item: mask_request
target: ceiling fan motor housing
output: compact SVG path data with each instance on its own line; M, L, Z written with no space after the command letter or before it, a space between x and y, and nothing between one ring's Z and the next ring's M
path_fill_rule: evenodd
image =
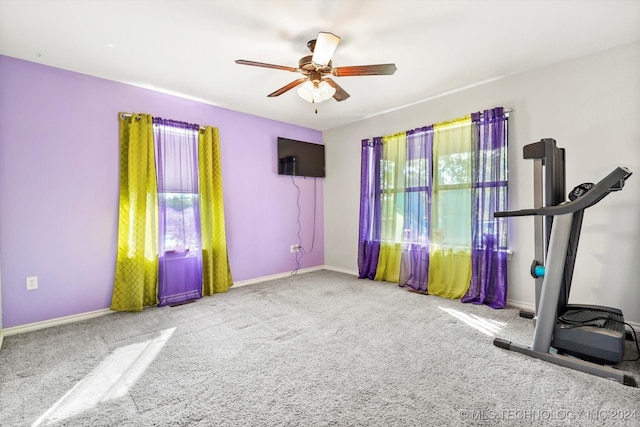
M312 54L304 57L299 60L299 67L298 67L303 74L307 75L311 72L317 72L323 74L331 73L332 67L332 63L330 60L327 65L320 65L313 63L312 58Z

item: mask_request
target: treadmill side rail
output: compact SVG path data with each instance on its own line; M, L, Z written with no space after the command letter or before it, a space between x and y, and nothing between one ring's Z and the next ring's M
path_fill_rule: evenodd
M623 371L605 365L601 365L593 363L576 358L559 354L555 354L535 351L528 347L522 346L496 337L493 342L495 346L520 353L558 365L616 381L628 386L637 387L637 382L633 376Z

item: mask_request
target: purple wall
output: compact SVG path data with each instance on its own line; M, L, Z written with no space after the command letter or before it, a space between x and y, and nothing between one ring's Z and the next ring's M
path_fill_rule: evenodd
M296 192L290 178L277 175L276 142L278 136L321 143L321 132L233 111L132 86L7 57L0 55L0 245L3 328L107 308L110 304L116 250L119 168L118 111L143 112L157 116L218 127L220 131L229 256L234 281L247 280L294 270L295 258L288 248L298 240ZM295 178L301 189L301 218L303 243L309 247L313 230L314 179ZM317 209L314 252L302 259L302 268L323 265L323 181L319 178L317 185ZM39 290L26 291L26 276L38 276Z

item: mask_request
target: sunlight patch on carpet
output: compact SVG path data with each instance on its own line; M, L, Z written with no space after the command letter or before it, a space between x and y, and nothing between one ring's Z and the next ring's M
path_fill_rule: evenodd
M162 349L175 330L175 327L161 331L158 337L147 341L118 348L90 373L81 380L39 418L31 426L35 427L54 423L78 414L95 407L102 402L125 396Z
M501 322L491 319L487 319L476 315L464 313L454 309L439 307L438 308L453 316L486 335L494 337L503 329L507 326L507 323Z

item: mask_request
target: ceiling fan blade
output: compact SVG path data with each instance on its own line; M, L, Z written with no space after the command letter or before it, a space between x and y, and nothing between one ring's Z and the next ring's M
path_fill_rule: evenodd
M351 96L339 85L333 80L330 78L325 78L324 80L331 86L337 90L333 96L333 98L337 101L341 101L345 100Z
M294 81L290 83L275 91L268 95L268 97L274 97L278 96L299 85L308 80L306 77Z
M325 32L320 32L317 37L313 51L312 62L318 65L326 66L329 63L334 52L341 39L337 36L331 33Z
M378 64L374 65L352 66L341 67L333 68L332 73L333 75L338 77L349 76L357 76L380 75L390 75L394 74L397 69L396 65L391 63L392 64Z
M294 72L296 72L299 70L296 68L283 66L265 63L239 59L235 61L237 64L255 66L267 68L270 68L282 70Z

